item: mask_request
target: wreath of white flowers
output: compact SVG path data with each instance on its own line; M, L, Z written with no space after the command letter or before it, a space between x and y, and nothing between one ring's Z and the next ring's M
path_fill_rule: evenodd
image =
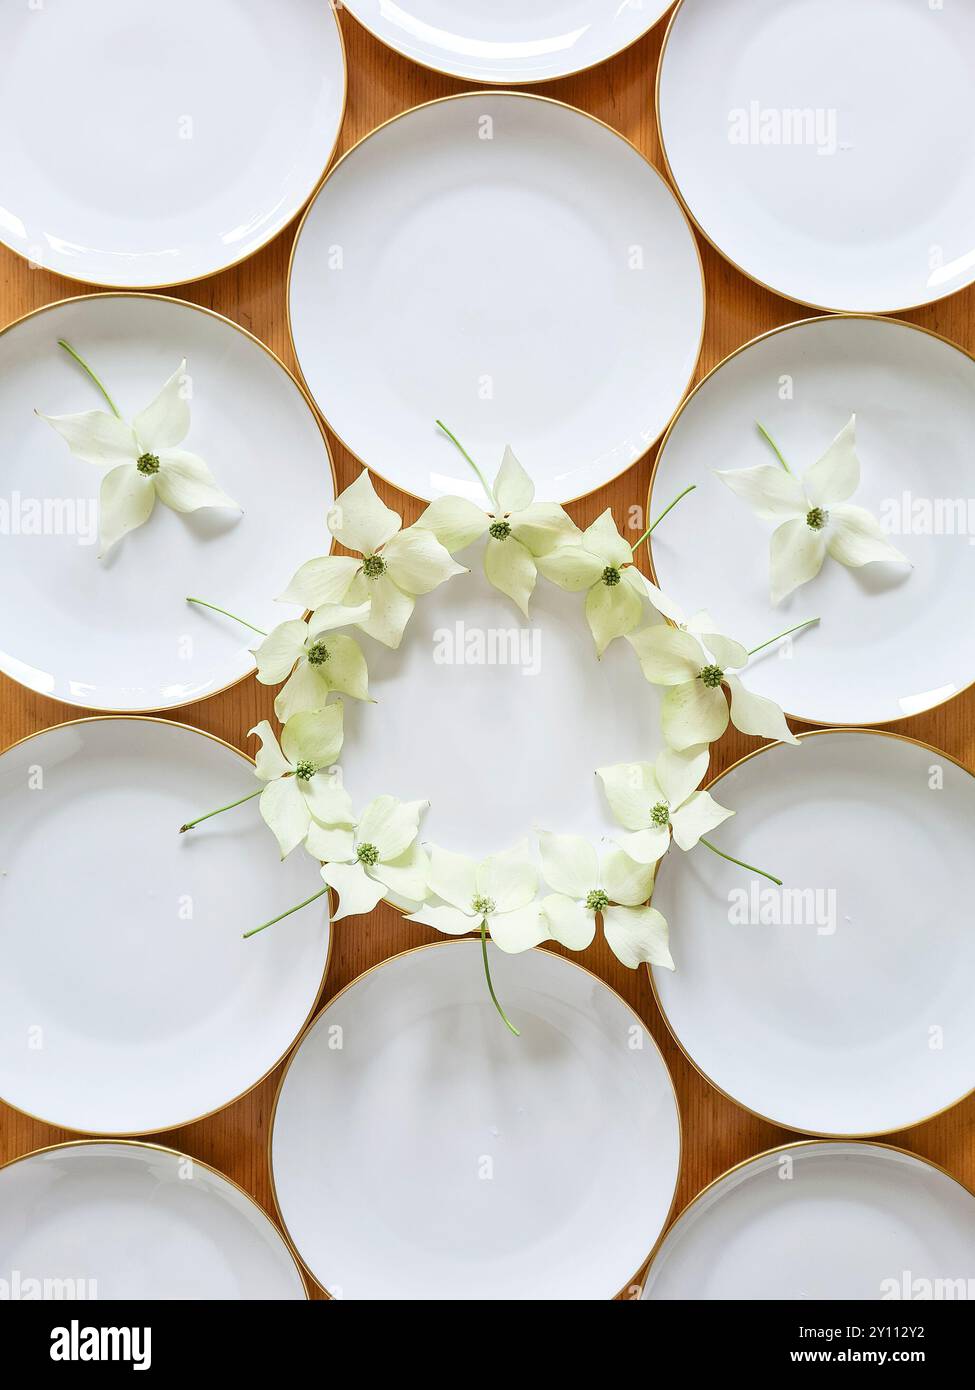
M797 744L778 705L749 691L742 679L751 657L779 637L750 650L719 632L707 611L688 616L641 573L633 557L682 493L632 546L619 532L609 508L582 532L559 504L535 501L534 484L508 447L492 486L446 426L440 425L480 479L488 506L452 495L435 500L410 527L376 495L367 469L337 499L326 521L331 535L350 554L315 557L299 567L279 600L304 612L264 634L254 651L260 683L281 686L273 704L281 736L266 719L249 732L259 740L255 771L261 785L253 794L185 824L181 832L255 797L284 858L301 846L319 862L325 887L305 901L245 933L250 938L332 891L339 897L334 919L370 912L386 897L405 909L409 918L452 936L479 932L488 989L502 1019L517 1034L494 993L488 960L487 937L506 953L519 953L551 939L576 952L591 945L600 922L608 944L625 967L637 968L642 962L673 969L667 921L651 904L657 867L673 844L686 853L700 844L740 867L780 883L774 876L725 854L706 837L733 813L700 788L709 767L709 746L732 723L744 733ZM512 599L526 618L538 577L581 595L598 657L619 638L631 644L648 682L665 687L660 724L664 746L653 759L596 769L620 833L600 851L582 837L538 832L537 856L529 840L479 862L420 840L420 822L428 803L378 796L358 814L336 768L344 737L342 697L369 700L365 653L349 630L360 630L391 649L398 648L418 598L468 570L452 557L485 535L484 572L491 585ZM199 599L190 599L236 620L237 616Z

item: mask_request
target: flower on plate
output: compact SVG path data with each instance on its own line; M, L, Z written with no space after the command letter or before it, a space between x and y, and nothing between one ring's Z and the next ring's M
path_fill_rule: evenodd
M670 747L681 752L719 739L728 727L730 698L730 721L743 733L798 744L779 706L769 699L748 692L738 674L747 666L751 653L739 643L706 628L711 624L707 613L693 616L685 629L662 625L650 626L628 635L648 682L668 688L661 704L662 731Z
M652 865L659 861L670 847L671 836L681 849L687 851L695 847L703 836L735 813L721 806L707 792L697 790L709 764L709 749L704 746L681 752L666 748L653 764L645 762L615 765L597 770L615 818L629 833L617 841L624 852L640 864Z
M278 625L253 652L257 663L257 680L271 686L287 679L274 704L275 715L284 723L298 712L323 710L333 690L361 700L368 700L368 672L365 658L357 641L335 629L364 621L369 615L371 605L367 602L355 607L327 604L316 610L309 619L294 619Z
M191 512L204 507L222 507L241 510L238 504L220 488L203 459L178 447L189 432L190 411L183 389L186 365L185 359L159 392L156 398L128 424L117 415L100 410L60 416L40 415L64 438L74 456L105 469L100 486L100 557L126 534L148 521L157 498L178 512Z
M579 541L562 544L539 559L538 567L542 574L568 592L586 591L586 615L600 658L613 640L630 632L638 625L643 612L643 600L649 595L644 578L634 565L632 549L619 532L613 520L611 508L607 508L580 536Z
M543 899L540 908L550 936L571 950L585 950L594 940L597 916L601 917L606 941L623 964L632 969L645 962L671 969L675 968L668 946L668 925L660 912L648 905L653 891L654 869L652 864L640 863L618 848L608 850L600 861L594 846L579 836L538 833L543 876L554 892Z
M466 498L448 496L437 499L426 508L416 525L431 531L450 553L463 548L488 532L484 557L484 572L493 586L514 600L526 618L538 571L536 560L579 533L574 523L559 503L535 502L535 485L508 446L489 496L494 508L489 514Z
M717 475L735 494L750 504L759 519L778 522L770 541L770 598L774 605L819 573L827 554L850 568L881 561L911 563L888 540L879 522L868 510L848 503L860 484L860 465L855 448L855 416L852 417L821 458L799 480L775 448L782 466L767 464L739 470L717 470Z
M468 571L456 564L432 531L416 526L402 529L402 518L380 501L366 470L337 498L328 518L329 531L343 546L359 554L352 556L322 556L306 562L296 573L279 601L314 610L331 603L355 607L370 602L369 616L355 625L389 648L398 648L418 595L428 593L454 575Z
M429 804L425 801L403 802L384 794L373 800L356 821L349 801L339 810L338 806L327 823L316 820L309 829L305 842L307 850L323 862L321 873L325 883L339 894L340 906L333 919L370 912L389 893L418 904L426 898L429 862L417 839L420 817Z
M344 706L338 701L317 712L304 711L296 714L282 727L280 745L267 719L248 732L262 740L255 767L256 776L266 784L259 803L262 817L277 839L283 859L304 841L314 818L324 823L334 816L344 814L347 796L337 779L327 773L342 748Z
M434 846L430 849L429 890L438 901L431 901L410 916L409 920L420 922L448 935L459 935L482 930L484 923L493 941L506 953L519 953L537 945L547 937L548 929L536 900L538 873L527 841L510 850L490 857L479 864L466 856L446 851Z

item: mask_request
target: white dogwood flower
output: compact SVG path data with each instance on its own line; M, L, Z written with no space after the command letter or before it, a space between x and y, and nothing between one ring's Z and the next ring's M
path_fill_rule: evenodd
M643 961L671 969L675 968L668 946L668 925L660 912L648 905L653 891L654 869L652 864L638 862L618 847L605 852L601 862L594 847L582 837L539 832L539 842L543 877L555 892L542 899L541 909L551 937L573 951L586 949L594 940L597 917L601 917L606 941L623 964L634 969Z
M631 632L639 624L643 611L643 599L648 596L646 582L633 563L633 550L619 532L614 522L611 509L607 508L580 536L579 541L562 544L538 560L538 567L543 575L565 590L572 592L586 591L586 615L600 658L612 641Z
M861 468L856 452L855 416L852 417L821 458L799 479L791 470L766 430L761 429L779 458L781 466L766 464L740 470L716 470L717 475L733 492L747 502L760 519L778 523L770 542L770 598L774 605L819 574L826 555L851 568L882 561L911 563L890 543L876 518L866 509L848 503L860 484Z
M278 625L253 652L257 665L257 679L261 684L274 685L287 680L274 702L275 715L284 724L297 712L323 710L333 690L361 700L368 700L368 672L365 658L357 641L336 629L365 621L369 615L369 601L355 607L332 604L323 605L307 619L294 619Z
M100 491L100 556L104 555L119 539L148 520L157 498L178 512L191 512L204 507L222 507L241 510L238 504L220 488L203 459L178 447L189 432L190 412L185 395L186 363L184 359L153 401L128 424L116 413L93 411L60 416L39 415L64 438L74 456L104 468ZM82 363L114 409L114 404L88 366Z
M511 850L491 856L479 864L467 856L431 847L429 885L432 900L410 916L410 920L426 924L448 935L461 935L486 928L493 941L506 953L520 953L546 940L547 932L536 898L538 875L528 842L522 842Z
M402 518L380 501L366 470L337 498L328 518L329 529L337 541L357 555L319 557L302 564L279 601L314 610L330 603L354 607L369 601L370 615L355 625L389 648L397 648L415 605L416 596L430 592L453 575L468 572L455 562L431 530L414 526L402 530Z
M370 802L357 821L352 813L351 802L327 824L316 821L310 826L304 843L308 851L323 861L321 873L326 884L339 894L340 905L332 920L370 912L389 892L413 902L422 902L427 894L429 860L417 840L420 818L429 803L425 801L404 802L384 794Z
M645 762L615 765L597 770L615 818L629 833L617 841L625 853L638 863L652 865L658 862L670 847L671 837L684 852L693 849L705 835L735 813L717 803L708 792L698 790L709 764L709 750L706 746L681 752L664 749L653 764Z
M338 701L317 712L304 711L294 715L282 728L280 745L268 720L262 721L249 732L261 740L261 747L256 757L255 775L266 784L259 803L262 817L277 839L283 859L304 841L314 818L324 823L344 810L344 792L337 780L326 772L336 761L343 742L343 705Z

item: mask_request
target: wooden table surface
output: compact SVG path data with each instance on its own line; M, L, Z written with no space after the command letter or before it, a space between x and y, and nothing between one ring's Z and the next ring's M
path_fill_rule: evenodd
M677 1089L684 1130L683 1164L675 1213L726 1168L795 1136L747 1113L715 1092L683 1058L657 1013L645 971L628 972L599 938L579 959L607 981L640 1012L662 1049ZM663 163L653 109L653 84L664 28L662 20L644 40L596 70L533 89L592 113L631 139L662 170ZM348 104L338 152L344 152L378 124L413 105L472 87L421 69L381 46L344 13L339 16L346 42L349 77ZM296 224L292 224L255 257L222 274L165 292L218 310L255 334L295 370L286 322L286 274ZM268 1122L281 1068L241 1101L204 1121L153 1138L205 1160L237 1181L274 1215L266 1162ZM752 336L813 312L754 286L700 239L707 286L707 326L697 379ZM409 947L440 938L432 931L405 921L383 905L369 917L344 919L336 925L331 965L322 998L328 999L366 968ZM975 1188L975 1095L942 1116L886 1139L937 1162ZM247 730L272 713L273 693L250 678L220 696L173 712L170 717L212 732L243 749ZM0 246L0 327L41 305L86 291L84 287L28 265ZM930 743L975 768L975 688L940 709L893 725L898 731ZM0 676L0 748L23 736L85 713L28 691ZM621 521L631 505L644 507L654 450L619 479L571 507L576 522L585 526L609 504ZM975 286L939 304L903 315L975 352ZM0 1161L76 1136L25 1117L0 1103ZM717 773L758 743L731 730L713 751L712 769ZM340 489L348 485L360 471L354 458L330 436ZM385 487L385 500L412 520L419 511L416 501ZM906 881L905 911L910 911L910 894L923 888Z

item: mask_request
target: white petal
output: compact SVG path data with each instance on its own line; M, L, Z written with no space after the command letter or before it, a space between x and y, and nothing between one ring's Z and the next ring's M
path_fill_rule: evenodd
M371 603L368 601L351 606L337 603L326 603L317 608L311 615L308 625L308 635L314 639L326 632L334 631L343 627L360 624L368 618L370 613Z
M610 906L604 914L604 933L608 944L623 964L634 970L643 962L673 970L674 964L669 948L669 934L667 924L661 913L651 907L630 908Z
M611 566L619 568L632 562L633 557L631 547L621 536L614 521L611 508L607 508L583 533L583 544L592 555L602 560L604 567Z
M675 841L682 850L691 850L698 842L700 837L707 834L735 813L719 805L707 792L697 791L692 794L680 808L673 813L671 819Z
M427 895L430 865L428 857L419 844L413 844L397 858L379 863L369 872L388 889L402 898L421 903Z
M585 904L561 894L553 894L542 899L540 905L543 922L547 924L549 937L572 951L581 951L590 947L595 935L595 913L586 908Z
M658 781L664 797L673 811L680 807L700 784L706 773L711 759L707 744L700 746L692 746L681 752L668 748L659 755L655 767Z
M292 766L283 755L272 727L268 720L264 720L249 731L248 736L256 736L261 742L261 746L255 757L255 771L258 779L269 782L278 779L292 770Z
M361 561L353 557L337 556L323 556L308 561L296 572L285 591L279 598L279 602L297 604L303 608L316 610L325 604L341 604L361 567Z
M608 802L618 822L631 831L643 830L648 825L650 811L655 804L666 798L659 785L653 766L648 763L619 764L599 769L597 774L602 782Z
M387 573L376 579L366 581L371 599L371 607L368 619L359 625L362 631L391 649L399 648L407 624L414 610L415 598L401 590L393 581Z
M777 604L797 588L816 577L821 569L826 552L826 542L822 531L817 531L810 527L804 517L784 522L773 532L770 542L770 596L772 604Z
M698 640L688 632L657 624L629 634L627 639L634 648L646 679L655 684L669 686L681 685L698 677L706 662L706 657Z
M317 712L324 709L328 703L331 687L322 674L323 668L311 666L307 661L302 660L275 698L274 705L275 716L284 725L296 715L303 712Z
M531 949L547 939L550 928L547 918L542 916L540 904L534 902L510 911L492 914L488 920L491 939L504 953L515 954Z
M433 845L430 852L430 888L438 896L454 907L468 914L472 913L472 903L477 894L477 867L474 861L466 856L443 850Z
M322 879L339 894L339 906L332 916L332 922L348 916L370 913L384 897L385 889L383 885L370 877L360 864L326 863L321 869Z
M635 564L626 569L626 577L633 584L639 584L655 610L662 616L679 625L685 623L685 614L683 608L677 602L666 595L640 571Z
M494 496L500 513L505 514L522 511L533 502L535 493L534 485L529 475L516 458L511 448L506 446L501 465L494 483Z
M413 526L402 531L389 542L383 553L389 577L404 592L413 596L428 593L453 576L469 572L466 568L453 560L450 554L431 531Z
M403 854L415 840L418 832L420 818L428 803L424 801L402 802L390 795L383 795L373 800L364 811L357 827L357 844L371 844L378 850L380 860L393 861Z
M839 562L850 567L859 567L867 563L888 561L909 563L906 557L890 543L879 523L867 510L861 507L844 504L830 508L827 547L830 555Z
M281 748L293 768L302 762L309 762L317 769L327 768L335 762L342 747L344 706L339 702L317 712L302 712L295 715L284 725L281 735Z
M316 858L323 862L349 862L355 858L354 832L349 826L324 826L312 818L305 841L305 848Z
M261 795L259 804L262 817L278 841L282 860L304 841L310 827L311 817L294 777L283 777L268 783Z
M99 509L100 557L128 532L144 524L153 511L156 495L152 481L141 474L132 462L113 468L103 476L101 483Z
M623 581L611 587L600 580L588 592L586 598L586 616L596 646L597 656L601 658L612 641L633 631L639 623L643 613L642 601L631 587Z
M604 563L579 544L565 544L557 547L547 554L537 558L537 569L548 579L569 592L578 592L588 589L600 579L606 567Z
M533 899L537 890L538 878L537 870L528 841L523 841L512 849L490 857L479 866L477 872L477 893L492 900L498 913L509 913L524 906Z
M289 675L298 659L304 655L305 641L308 631L305 622L299 618L277 625L253 651L257 665L257 678L260 683L268 685L279 683Z
M558 835L540 830L538 834L542 875L550 887L558 893L573 898L585 898L591 890L598 886L599 868L596 851L586 839L572 835Z
M829 509L832 504L845 501L853 495L860 483L860 465L855 451L856 443L854 414L836 437L823 457L806 472L803 478L803 486L811 507L817 506Z
M535 502L510 517L513 535L536 557L548 554L558 546L574 541L579 543L581 534L573 521L559 504L544 502Z
M529 602L535 586L537 575L536 563L526 548L513 535L502 541L489 538L484 552L484 571L489 582L498 590L513 599L525 617L529 618Z
M401 517L382 503L375 491L368 471L364 470L359 476L335 501L328 515L329 529L338 541L348 549L367 555L372 555L400 530Z
M740 669L747 665L748 659L748 651L739 643L720 634L713 632L701 632L700 640L711 654L715 662L722 668Z
M731 695L731 720L740 731L747 734L798 744L797 740L789 729L782 711L779 706L767 698L758 696L746 690L737 676L730 676L727 681Z
M322 770L303 783L303 792L310 814L324 826L350 828L356 823L351 800L344 786L340 770ZM350 851L349 858L354 857Z
M464 935L478 929L481 921L452 906L444 904L426 905L408 916L407 920L429 926L445 934L455 936Z
M368 700L368 670L364 655L356 640L339 632L328 637L326 644L329 655L327 661L317 668L329 688L360 700Z
M748 503L758 517L764 520L782 521L806 515L808 507L802 485L797 478L779 465L765 464L739 470L716 470L716 475L739 497Z
M665 737L672 748L684 752L695 745L713 742L722 736L729 722L728 702L722 689L706 687L699 678L668 689L663 698L661 709L661 724Z
M73 454L84 461L101 466L115 466L126 462L134 464L140 451L131 427L113 415L100 411L90 411L77 414L58 416L37 415L49 424L64 438Z
M620 849L611 849L603 856L601 885L607 895L615 903L625 906L636 906L647 902L653 892L654 874L654 865L638 862Z
M205 462L197 456L184 451L169 450L159 454L160 466L153 479L159 498L174 510L185 513L205 507L223 507L241 511L240 505L220 488Z
M449 496L436 499L427 507L415 524L419 528L430 530L444 547L451 553L463 549L484 534L490 523L490 518L483 509L467 499Z
M160 451L174 448L182 442L189 430L190 414L186 388L186 360L184 359L162 388L150 405L136 415L133 421L133 429L140 445L140 452L148 452L159 455Z
M616 842L629 858L644 866L654 866L663 856L670 847L670 832L669 827L650 826L631 834L614 838Z

